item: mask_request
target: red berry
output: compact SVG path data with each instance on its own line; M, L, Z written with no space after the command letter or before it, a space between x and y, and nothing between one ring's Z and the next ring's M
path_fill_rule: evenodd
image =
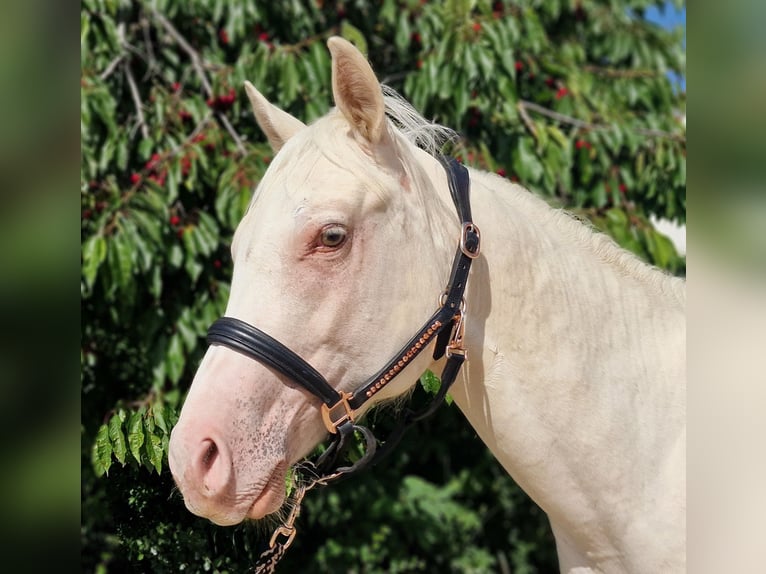
M153 169L157 166L161 159L159 154L155 153L151 157L149 161L145 164L145 168L148 169Z
M88 220L86 219L90 219L92 215L92 210L90 209L85 209L82 213L82 218Z
M215 259L217 260L214 260L213 264L215 268L221 268L222 264L222 263L219 259Z
M566 87L562 87L557 91L555 95L556 99L561 99L569 94L569 92L567 88Z
M411 35L411 37L412 41L419 44L421 43L421 37L419 33L416 32Z
M193 137L191 141L194 143L198 143L203 141L207 138L206 137L205 133L198 133Z
M477 22L475 22L472 27L475 32L480 32L481 30L481 23Z
M548 77L545 80L546 85L550 86L548 87L553 87L555 82L554 78Z
M219 31L219 38L222 44L228 44L229 42L229 37L227 32L224 28Z
M134 185L138 184L141 180L141 175L137 173L132 173L130 177L130 182Z
M506 170L503 168L498 168L496 171L496 173L502 177L505 177L506 175Z
M627 189L626 185L624 183L620 183L618 188L621 193L626 193Z
M182 109L179 113L179 118L184 122L188 121L192 119L192 115L188 110Z
M174 82L171 87L174 92L179 92L181 89L181 84L178 82Z
M269 39L269 34L266 32L261 32L258 37L261 42L267 42Z
M511 181L517 183L519 182L519 178L515 175L514 175L510 177Z
M174 215L170 217L169 222L171 226L177 226L180 222L180 218L176 215Z
M521 71L523 68L524 67L522 62L520 61L516 61L515 63L515 67L516 71Z
M188 156L184 156L181 160L181 165L182 175L188 175L189 172L191 167L191 160Z

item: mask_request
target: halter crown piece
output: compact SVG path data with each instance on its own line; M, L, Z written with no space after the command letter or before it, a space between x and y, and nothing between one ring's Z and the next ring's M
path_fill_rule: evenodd
M292 511L285 522L274 532L268 549L262 553L256 564L255 573L271 573L294 539L296 531L294 522L300 511L300 503L307 490L340 479L378 462L389 453L413 424L433 414L445 397L466 358L463 342L465 323L465 305L464 294L472 261L480 254L480 231L472 221L470 203L470 179L467 169L454 159L438 156L446 171L450 192L461 222L461 233L447 286L439 300L439 308L387 364L351 393L335 390L320 373L289 348L254 326L233 317L223 317L215 321L208 331L207 343L226 346L260 362L286 377L322 401L321 410L322 420L333 438L329 446L314 463L304 463L303 468L311 468L312 480L296 489ZM447 359L441 378L441 387L428 405L419 411L406 410L402 419L384 443L379 444L370 430L355 423L357 411L401 372L409 362L427 348L435 338L434 356L436 360L446 355ZM336 466L336 462L347 446L349 437L356 431L362 435L366 443L365 454L350 466Z

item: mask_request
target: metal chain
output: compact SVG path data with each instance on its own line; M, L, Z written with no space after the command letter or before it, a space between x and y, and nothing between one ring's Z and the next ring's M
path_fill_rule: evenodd
M297 533L295 522L300 514L302 500L307 492L317 486L323 486L340 476L342 472L337 472L328 475L314 478L306 484L298 486L293 497L292 508L284 522L273 533L269 543L269 547L260 555L253 570L254 574L274 574L278 563L282 558L292 543ZM307 461L300 466L304 470L308 470L313 473L313 464Z

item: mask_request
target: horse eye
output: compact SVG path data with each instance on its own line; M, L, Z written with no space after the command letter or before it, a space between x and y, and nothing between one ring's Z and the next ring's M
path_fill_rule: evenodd
M332 248L340 247L345 241L347 234L346 229L337 225L331 225L322 230L320 237L321 244L325 247Z

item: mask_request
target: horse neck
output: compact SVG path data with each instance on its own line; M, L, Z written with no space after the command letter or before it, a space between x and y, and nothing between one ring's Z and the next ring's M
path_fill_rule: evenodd
M684 325L683 284L645 266L567 216L552 209L526 191L493 175L472 173L472 204L475 221L482 231L482 256L474 262L467 291L467 324L468 367L452 389L455 401L492 452L526 492L548 513L562 549L565 543L580 552L602 553L606 562L616 560L617 571L630 563L629 548L643 548L658 537L661 526L644 519L640 527L630 525L644 504L663 505L676 516L676 505L684 505L682 488L684 425ZM668 532L668 547L675 545Z

